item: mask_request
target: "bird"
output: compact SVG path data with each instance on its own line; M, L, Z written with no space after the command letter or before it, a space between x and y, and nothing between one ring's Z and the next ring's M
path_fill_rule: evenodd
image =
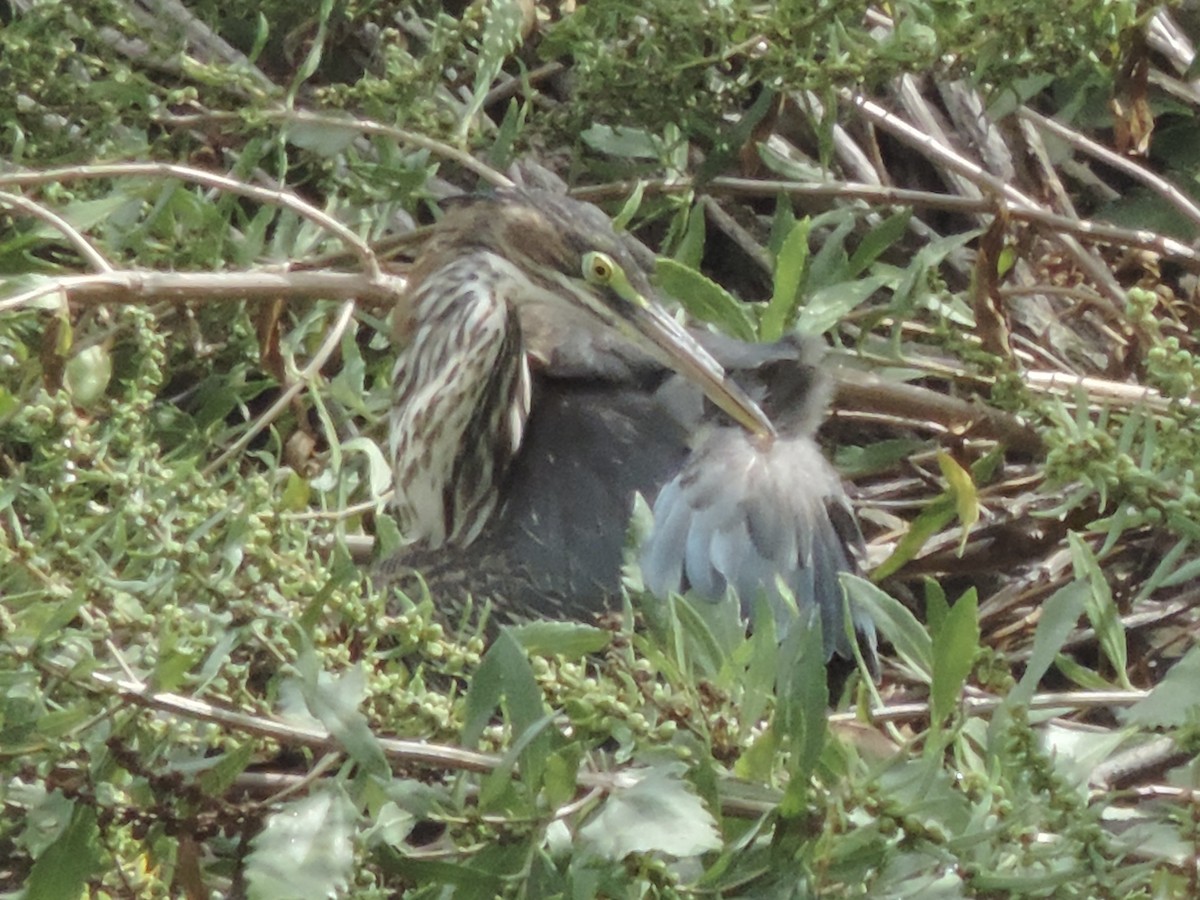
M753 344L682 326L660 306L649 278L653 256L595 206L549 190L517 187L459 198L449 206L413 265L405 292L391 319L396 356L388 430L395 489L393 510L404 544L398 553L376 565L376 582L405 584L418 573L437 603L460 609L468 597L490 601L494 615L507 622L538 618L585 619L619 606L626 537L636 495L653 500L653 524L639 551L644 581L653 597L684 593L704 603L740 601L745 615L765 596L781 626L820 619L826 656L852 657L838 574L859 571L863 539L842 482L813 439L830 393L810 341L795 336L774 343ZM860 644L873 660L876 634L868 616L852 613Z

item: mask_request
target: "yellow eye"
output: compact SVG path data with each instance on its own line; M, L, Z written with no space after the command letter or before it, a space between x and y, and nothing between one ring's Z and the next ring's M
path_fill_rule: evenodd
M584 255L582 259L583 278L591 284L600 285L606 285L611 283L617 270L616 266L612 259L603 253L595 252L589 252Z

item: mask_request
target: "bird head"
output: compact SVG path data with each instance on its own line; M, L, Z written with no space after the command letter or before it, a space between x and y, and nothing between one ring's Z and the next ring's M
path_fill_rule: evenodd
M519 310L544 304L576 326L594 331L598 325L613 330L654 359L697 384L716 405L753 434L769 440L775 436L772 424L756 403L739 388L707 351L658 304L646 270L630 245L615 231L609 218L598 208L546 190L507 190L469 199L450 208L412 276L415 282L433 272L448 257L470 252L484 252L500 273L504 299Z

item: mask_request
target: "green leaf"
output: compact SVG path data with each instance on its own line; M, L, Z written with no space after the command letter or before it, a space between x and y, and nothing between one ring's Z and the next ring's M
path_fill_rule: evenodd
M638 779L632 785L614 790L578 833L578 839L587 853L617 862L632 853L660 853L677 858L693 856L721 848L722 842L715 821L688 783L679 776L682 766L670 765L625 774Z
M734 765L734 774L739 778L747 781L769 783L774 773L778 758L779 740L777 732L771 728L766 728L758 735L741 754Z
M360 453L366 458L368 465L368 478L372 497L380 497L392 486L393 472L391 465L378 443L368 437L360 435L343 442L341 446L343 454Z
M925 591L925 621L930 633L934 635L940 630L949 611L949 605L946 599L944 591L939 583L931 578L926 578L924 583Z
M760 324L760 336L763 341L769 342L780 340L795 317L802 285L809 256L808 239L811 223L807 217L796 222L786 236L776 259L772 297L762 314Z
M543 788L547 805L551 808L556 808L570 802L578 793L578 770L583 757L583 749L576 743L572 743L558 749L547 757L543 782Z
M774 610L765 596L760 595L755 602L752 634L742 642L746 656L744 676L740 679L744 694L740 707L741 729L740 736L743 740L748 737L750 730L757 726L766 709L775 687L776 674L779 670L780 649Z
M211 797L220 797L231 788L236 780L245 770L254 758L256 747L252 741L248 740L232 750L223 753L211 767L198 778L202 790Z
M289 87L289 99L294 98L296 93L304 82L308 80L317 70L320 64L328 35L328 24L333 5L333 0L321 0L316 18L317 22L317 32L310 42L308 52L297 71L292 83Z
M245 865L249 900L320 900L341 894L348 886L354 864L353 839L356 814L353 805L338 787L318 787L305 797L285 804L268 818L265 827L254 839Z
M950 494L954 501L956 513L963 527L958 551L961 555L969 536L971 530L979 518L978 494L970 472L958 464L949 454L939 450L937 454L937 462L949 486Z
M870 582L857 576L843 575L841 579L846 588L851 606L860 609L874 621L881 636L893 645L894 649L916 674L928 681L932 679L932 641L928 633L906 607Z
M799 620L790 630L781 645L777 692L776 719L771 725L787 737L789 751L788 768L789 780L779 812L785 816L799 815L805 808L810 779L823 750L827 734L827 708L829 703L824 648L819 621L814 612L806 628Z
M280 499L281 507L290 512L299 512L306 509L311 495L310 482L294 470L289 472Z
M777 92L762 85L758 95L751 106L745 110L732 127L727 126L720 129L717 137L696 174L695 179L696 184L702 184L735 165L737 156L754 135L754 130L771 111L777 100Z
M890 216L866 234L850 258L848 266L850 274L857 275L864 271L885 251L901 239L905 234L912 215L911 209L906 208Z
M384 872L406 879L410 884L445 888L445 894L456 898L491 898L503 896L506 882L499 873L487 870L478 864L469 866L433 859L418 858L402 853L386 845L374 847L373 858Z
M637 214L642 202L646 185L640 179L635 185L634 189L626 200L621 209L612 220L614 229L621 231L626 230L629 224Z
M540 688L526 654L514 635L504 628L484 656L467 692L464 704L463 744L474 748L501 703L515 740L527 740L520 755L522 780L535 792L540 788L546 760L552 749L552 733L545 730L547 713Z
M1118 717L1127 725L1145 728L1178 728L1200 724L1200 648L1192 647L1183 658L1176 662L1146 698L1123 711L1118 711Z
M329 158L336 157L347 149L359 138L361 131L352 120L347 117L345 124L328 121L298 121L288 123L285 133L286 139L295 146L310 151L319 156Z
M500 72L506 59L520 43L523 16L521 4L518 0L491 0L486 7L484 27L476 60L476 67L472 98L460 115L458 137L460 141L465 139L476 116L482 108L487 95Z
M661 141L644 130L621 126L613 127L601 124L595 124L584 130L580 135L582 141L594 149L611 156L629 158L639 158L656 160L660 157Z
M1066 640L1075 628L1091 589L1088 582L1077 580L1062 587L1041 604L1040 617L1034 637L1033 647L1023 675L1019 683L1009 694L1008 703L1023 705L1029 702L1042 678L1052 665Z
M954 603L933 632L932 651L933 666L930 698L932 722L942 724L955 709L962 689L979 653L980 631L978 621L978 604L975 590L970 589Z
M943 495L932 500L910 525L908 530L895 547L889 557L871 572L871 579L878 582L896 572L914 558L931 536L938 533L954 518L956 511L953 498L947 495Z
M386 776L390 771L385 755L360 708L366 689L366 674L360 666L347 669L341 676L334 676L324 671L305 671L309 666L302 663L301 668L304 677L298 679L300 690L308 710L346 750L354 760L368 772ZM313 653L310 647L301 653L302 660ZM311 665L317 665L315 658Z
M514 98L510 102L497 133L496 138L488 152L487 161L493 168L504 170L512 163L514 156L514 146L525 125L529 106L527 103L520 103Z
M23 783L15 779L12 784L6 786L6 799L13 803L14 807L24 807L26 811L16 842L35 859L40 858L44 852L62 837L71 825L75 811L75 803L57 790L48 792L40 783Z
M813 291L800 310L794 329L808 335L821 334L831 329L880 289L897 282L896 275L880 274L824 286Z
M680 264L693 270L698 270L703 260L706 238L706 218L703 207L699 203L694 203L680 212L686 216L686 226L683 231L683 235L674 253L674 259ZM660 272L656 275L661 278Z
M1101 649L1113 668L1116 681L1123 689L1134 689L1128 678L1128 663L1125 631L1107 579L1093 553L1076 533L1072 532L1068 536L1076 576L1086 579L1091 588L1085 597L1085 611L1096 633Z
M100 859L98 844L99 832L95 810L81 804L75 804L68 824L56 840L41 852L31 870L25 885L24 897L28 900L62 900L66 898L78 898L84 894L84 886L88 879L98 872Z
M577 622L541 620L518 625L510 626L507 630L528 653L534 655L558 655L571 660L602 652L612 641L612 631Z
M671 259L659 258L656 263L655 283L663 292L676 299L695 317L717 325L722 331L745 341L752 341L756 338L754 325L743 304L723 288L700 273Z

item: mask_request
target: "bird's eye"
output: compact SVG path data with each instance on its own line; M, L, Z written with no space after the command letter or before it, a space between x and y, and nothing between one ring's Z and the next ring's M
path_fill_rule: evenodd
M595 252L589 252L582 257L583 276L588 283L599 285L607 285L613 280L616 270L616 266L612 259L603 253Z

